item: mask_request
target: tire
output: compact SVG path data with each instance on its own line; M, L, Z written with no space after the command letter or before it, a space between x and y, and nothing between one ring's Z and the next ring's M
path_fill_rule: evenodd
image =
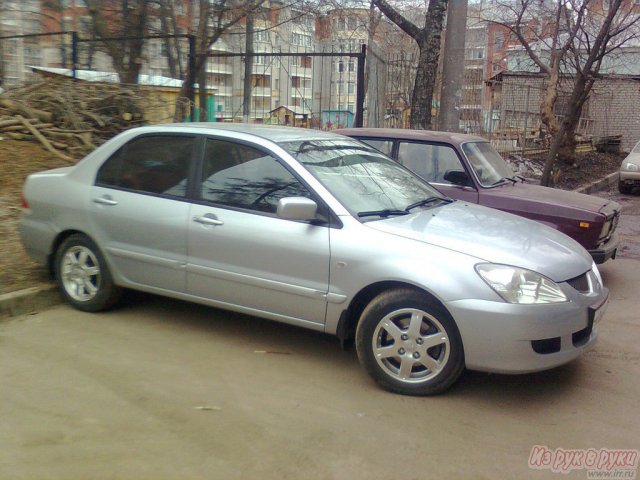
M359 359L368 373L379 385L390 391L407 395L432 395L443 392L454 384L464 370L464 352L460 334L451 315L441 306L431 299L423 292L408 288L398 288L380 294L370 302L361 315L356 332L356 347Z
M55 275L57 283L63 295L71 305L80 310L90 312L95 312L107 309L114 305L120 297L121 289L113 284L113 280L103 256L95 243L89 238L82 234L73 234L63 241L56 252L55 265Z
M632 190L632 187L628 185L621 181L619 181L618 185L618 189L621 194L630 194Z

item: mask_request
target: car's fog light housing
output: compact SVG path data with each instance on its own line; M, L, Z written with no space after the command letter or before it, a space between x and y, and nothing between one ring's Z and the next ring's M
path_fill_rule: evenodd
M566 296L555 282L535 272L525 269L506 265L490 264L478 264L475 269L487 284L508 303L521 304L540 304L559 303L569 301Z

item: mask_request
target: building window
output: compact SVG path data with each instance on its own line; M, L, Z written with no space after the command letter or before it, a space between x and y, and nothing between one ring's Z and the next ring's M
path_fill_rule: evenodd
M264 30L262 31L256 31L254 34L254 40L257 42L268 43L270 40L269 31Z
M291 39L291 43L294 45L306 47L311 47L312 45L312 41L311 36L297 33L292 33Z

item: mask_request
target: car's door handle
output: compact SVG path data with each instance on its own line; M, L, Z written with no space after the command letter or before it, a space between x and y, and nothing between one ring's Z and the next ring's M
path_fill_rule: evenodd
M94 202L100 204L112 206L118 204L118 202L112 199L112 197L108 195L104 195L106 196L95 198L93 200Z
M211 214L207 214L203 216L194 216L192 221L206 225L219 226L224 224L224 222L218 219L215 215Z

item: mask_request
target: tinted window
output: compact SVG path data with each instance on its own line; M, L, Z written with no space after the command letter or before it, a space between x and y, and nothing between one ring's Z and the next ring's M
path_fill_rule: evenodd
M137 137L129 142L105 162L99 171L96 180L97 185L124 188L144 192L181 197L186 196L187 178L196 138L183 136L153 136Z
M392 140L374 139L359 139L363 142L379 151L384 154L390 156L392 149Z
M443 178L447 171L465 171L454 149L451 146L421 143L401 142L399 146L398 157L398 161L405 166L416 173L429 182L444 183L451 184Z
M208 139L206 143L201 189L201 196L203 200L219 204L271 213L275 213L279 199L286 197L304 197L311 198L309 191L275 158L257 149L227 141Z

